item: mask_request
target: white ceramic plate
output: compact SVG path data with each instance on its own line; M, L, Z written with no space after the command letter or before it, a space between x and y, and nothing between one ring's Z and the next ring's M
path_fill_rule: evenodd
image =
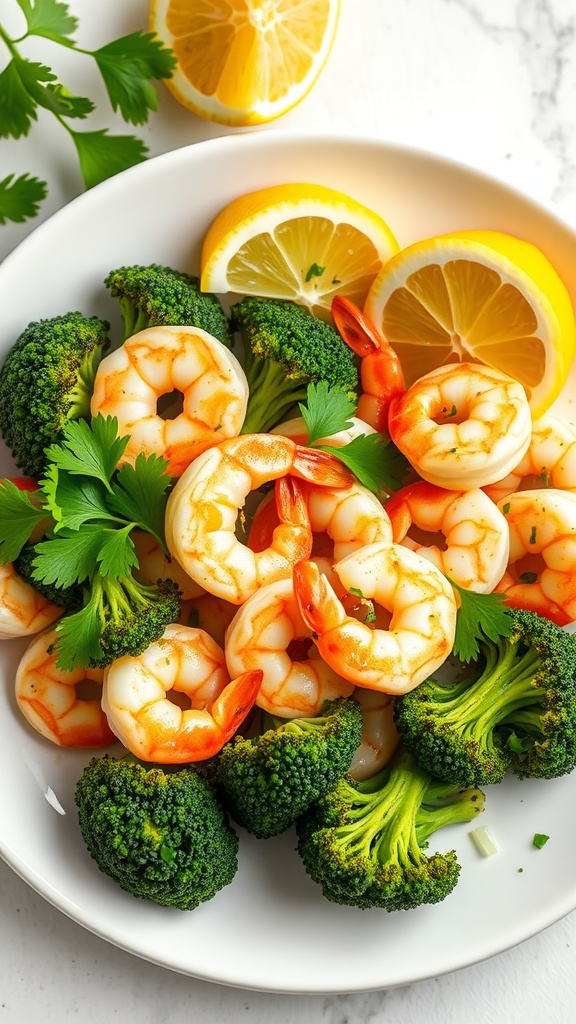
M392 987L459 969L511 947L554 922L576 907L576 877L574 872L576 775L552 782L510 780L489 790L482 823L491 828L501 850L486 860L476 854L465 825L446 829L435 837L438 850L456 849L463 868L457 889L442 904L397 914L340 907L325 901L300 864L292 831L276 840L258 841L241 834L240 869L233 883L191 914L162 908L131 898L99 872L86 852L77 825L73 795L75 783L90 755L55 748L28 729L15 708L12 679L24 642L4 640L0 652L0 853L17 873L60 910L99 936L154 963L200 978L246 988L295 993L349 992ZM158 262L197 272L200 243L208 223L226 202L245 191L290 180L310 180L343 190L382 213L402 245L441 232L472 227L498 228L526 238L543 248L576 296L576 235L548 210L481 174L430 155L362 140L320 139L269 131L209 141L154 159L107 182L70 204L38 229L0 266L0 351L6 351L29 321L75 309L104 316L119 326L118 310L101 283L109 270L122 264ZM564 394L564 409L574 420L575 372ZM531 845L534 832L548 833L551 841L539 852ZM0 463L2 476L14 469L4 450Z

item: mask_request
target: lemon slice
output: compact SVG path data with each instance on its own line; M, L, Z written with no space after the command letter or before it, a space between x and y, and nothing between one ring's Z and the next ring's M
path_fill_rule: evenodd
M425 373L450 361L475 361L500 370L519 381L525 387L534 419L543 414L555 400L567 379L576 348L575 316L566 287L544 254L532 244L499 231L468 230L428 239L408 246L388 262L373 283L364 306L366 313L381 329L398 354L408 386Z
M334 40L339 16L340 0L186 0L153 0L150 15L150 28L174 51L178 64L174 76L166 83L177 100L202 117L227 125L252 125L267 122L285 113L306 96L325 64Z
M389 227L377 214L341 192L320 185L293 183L271 187L241 196L224 208L211 224L203 243L201 261L201 286L203 290L221 293L231 292L292 300L307 307L316 315L329 319L331 300L335 294L345 295L361 307L372 283L383 265L398 249L398 244Z

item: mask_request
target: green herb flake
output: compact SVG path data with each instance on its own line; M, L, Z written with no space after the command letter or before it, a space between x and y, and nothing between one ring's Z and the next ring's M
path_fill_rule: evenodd
M171 864L175 859L175 851L166 845L162 845L160 848L160 856L167 864Z
M536 544L536 538L537 530L536 526L532 526L530 535L529 540L529 544L534 545Z
M510 502L507 502L503 505L502 510L503 514L506 515L510 512L511 505Z
M538 574L534 572L525 572L520 575L519 581L524 583L533 584L538 581Z
M313 263L309 268L305 276L305 282L309 282L312 278L317 277L321 277L324 273L327 267L323 266L319 266L317 263Z
M533 846L540 850L547 843L550 837L546 834L536 833L533 838Z

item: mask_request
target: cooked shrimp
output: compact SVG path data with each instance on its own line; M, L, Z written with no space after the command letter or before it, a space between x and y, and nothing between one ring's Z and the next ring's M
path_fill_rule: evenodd
M506 569L509 551L508 525L504 516L491 499L479 488L463 491L448 490L420 480L396 492L384 507L390 518L395 542L410 548L429 560L447 576L463 588L481 593L491 593ZM438 543L433 542L440 535Z
M139 565L134 571L135 577L144 584L152 584L161 579L172 579L180 589L182 601L187 601L198 598L206 592L189 576L175 558L169 559L165 557L164 553L157 539L150 534L140 530L134 530L131 535Z
M392 400L389 419L389 435L420 476L428 482L454 490L463 490L485 486L505 477L518 463L528 448L532 426L530 409L525 391L519 383L501 372L476 363L452 363L437 368L417 380L404 395Z
M376 432L375 428L363 420L357 417L351 417L349 421L350 426L337 432L317 440L315 445L330 445L334 447L342 447L361 435L365 436ZM270 433L279 434L288 437L297 444L307 445L309 437L309 432L303 417L297 417L290 420L285 421L273 429Z
M321 658L312 641L310 628L304 624L295 596L292 579L288 578L264 586L249 598L237 612L227 631L225 646L226 660L229 672L234 675L257 668L263 671L262 683L256 701L257 706L274 715L292 718L312 716L319 712L324 702L352 692L354 686L342 678Z
M392 529L388 515L378 498L370 491L357 482L346 488L331 488L304 483L303 492L307 505L311 528L314 534L313 553L330 557L335 561L366 544L382 541L392 542ZM268 495L254 513L247 543L252 550L262 550L270 543L273 532L279 521L274 495Z
M214 756L236 731L252 707L262 678L262 671L246 672L231 681L226 669L223 650L202 630L171 623L160 639L152 644L139 657L121 657L104 670L102 704L113 731L130 752L144 761L164 764L197 762ZM181 707L176 701L189 706Z
M298 446L287 438L268 434L246 435L224 442L199 456L177 482L168 500L166 516L166 536L169 549L190 576L209 592L235 604L241 604L262 585L291 576L293 564L311 554L312 536L306 505L295 477L315 479L327 486L348 486L354 478L337 459L328 453ZM281 524L274 531L272 544L260 552L253 552L235 536L237 518L250 492L273 480L277 482Z
M72 671L64 671L57 666L57 652L53 648L57 636L56 629L48 629L33 639L21 659L16 673L15 688L17 704L29 724L44 737L61 746L84 748L108 746L115 740L101 704L103 670L77 668Z
M40 632L59 618L64 613L62 608L52 604L19 576L12 563L0 565L0 637L5 639L28 636Z
M363 721L361 742L355 753L348 773L357 780L363 780L371 777L379 771L387 764L400 742L400 738L394 723L394 698L390 695L357 686L352 695L361 704Z
M361 359L360 370L360 378L362 390L357 409L358 416L379 431L388 431L389 410L392 399L405 394L405 384L400 362L395 352L383 335L364 313L359 310L351 301L341 296L335 296L332 302L331 311L334 324L343 339Z
M507 571L495 589L506 594L505 604L514 608L523 608L537 612L562 626L576 620L576 493L552 488L520 491L509 495L498 504L508 523L510 538L510 553Z
M180 615L178 621L182 624L197 627L210 635L220 647L224 647L226 630L238 610L237 606L213 595L203 592L201 596L182 602Z
M456 619L456 605L453 589L446 578L433 564L416 553L399 545L382 543L365 546L334 565L334 570L347 591L362 595L365 600L374 602L392 613L388 629L361 621L348 613L325 574L311 561L301 563L294 568L294 588L304 622L314 633L314 641L322 657L339 674L358 686L393 694L406 693L415 687L443 663L453 647Z
M531 489L548 486L576 492L576 427L548 413L533 423L530 443L527 452L517 466L503 479L483 489L495 502L520 489Z
M117 417L120 435L129 434L130 438L121 462L133 462L140 452L166 457L169 475L179 477L187 466L203 451L226 438L237 436L245 418L249 384L236 357L218 340L199 328L172 326L150 327L134 335L102 360L97 369L91 406L92 417L98 413ZM181 395L183 408L174 418L162 418L157 409L158 399L175 393Z

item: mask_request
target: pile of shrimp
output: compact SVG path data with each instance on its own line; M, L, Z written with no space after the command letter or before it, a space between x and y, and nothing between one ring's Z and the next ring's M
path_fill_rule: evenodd
M358 779L370 777L389 760L398 742L393 720L393 697L409 692L444 663L454 644L459 587L484 594L503 592L507 606L534 610L563 626L576 618L576 428L548 415L533 423L526 391L511 377L478 363L451 363L431 371L406 390L398 358L379 331L347 299L335 298L332 313L337 330L359 357L362 394L351 427L325 440L336 448L360 434L385 431L411 465L410 481L394 494L375 496L332 454L309 446L304 420L292 420L268 434L241 434L249 388L240 363L217 341L196 328L152 328L132 338L99 365L91 411L115 415L133 439L122 457L130 461L142 450L166 456L176 481L168 501L165 528L169 559L148 534L134 535L142 581L173 578L182 591L181 617L138 658L122 657L101 672L61 672L56 663L53 626L61 610L47 604L7 566L0 573L0 630L4 636L35 635L15 676L17 703L30 724L48 739L63 746L101 747L118 740L141 760L166 764L199 762L213 756L258 709L286 719L315 716L329 699L352 695L362 706L365 730L350 772ZM182 412L158 423L157 397L175 391L183 395Z

